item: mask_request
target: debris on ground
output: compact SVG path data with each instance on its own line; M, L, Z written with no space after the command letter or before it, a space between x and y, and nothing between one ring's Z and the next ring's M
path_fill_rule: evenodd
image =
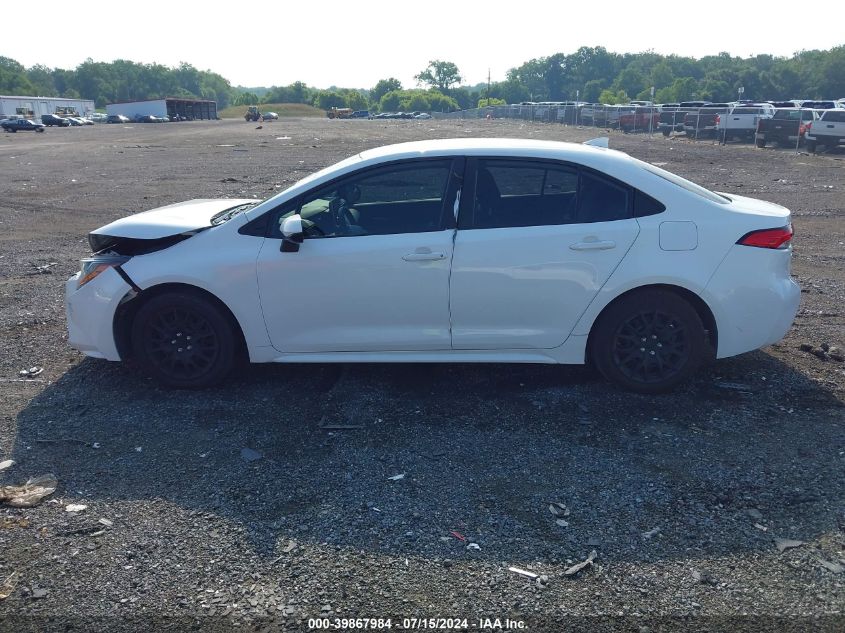
M465 536L458 532L453 530L454 531L450 531L450 534L457 539L461 541L466 542L467 540Z
M481 549L480 545L476 543L472 542L467 545L466 549L471 550L480 551Z
M839 574L845 571L845 565L840 564L835 562L828 561L823 559L819 559L819 564L824 568L830 571L835 574Z
M26 483L16 486L4 486L0 487L0 501L12 507L31 507L37 505L43 498L52 494L56 490L58 483L54 475L50 474L47 474L29 479Z
M556 519L555 522L557 525L564 528L569 526L569 522L563 519Z
M245 448L241 449L240 453L243 460L249 463L259 460L264 456L259 452L250 448Z
M31 368L25 369L19 371L19 376L26 378L33 378L39 375L44 371L43 367L36 366L32 366Z
M15 460L5 460L1 462L0 463L0 471L6 470L15 464Z
M77 513L86 510L88 506L84 504L68 504L65 508L66 512Z
M774 538L775 544L779 552L783 552L788 549L795 548L805 544L805 542L797 540L778 538Z
M692 570L692 576L695 581L700 584L717 585L718 582L715 578L710 572L703 570L702 571L696 570Z
M31 594L31 599L42 599L46 597L48 593L47 589L38 587L32 589Z
M548 508L552 515L556 517L565 517L570 515L570 511L565 504L558 502L550 502Z
M387 478L388 480L393 481L397 481L401 480L405 478L405 473L401 473Z
M19 577L18 572L12 572L12 574L8 576L0 586L0 600L6 599L13 593L18 581Z
M596 550L592 550L587 558L587 559L568 568L563 572L563 576L572 577L576 575L581 571L586 568L593 565L593 563L597 556Z
M754 527L759 530L765 532L769 529L767 527L759 523L754 523Z
M541 588L545 588L548 585L549 579L547 575L540 575L535 581L537 586Z
M661 532L661 528L660 527L656 527L652 529L642 533L642 537L646 539L650 539L652 538Z
M42 265L37 265L33 264L35 267L35 274L52 274L52 268L58 264L57 262L50 262Z
M538 574L532 572L518 567L510 566L508 570L519 575L532 579L538 578Z
M100 518L98 522L98 523L107 527L111 527L113 526L113 522L111 520L104 518Z
M762 520L763 516L761 512L755 508L746 508L746 514L753 519L758 520Z
M751 391L753 390L751 386L747 384L743 383L726 381L719 381L714 384L718 387L724 389L740 391Z

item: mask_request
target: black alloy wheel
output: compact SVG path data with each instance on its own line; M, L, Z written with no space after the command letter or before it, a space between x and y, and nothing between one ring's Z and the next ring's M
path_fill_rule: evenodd
M139 309L132 326L132 344L134 353L145 371L165 385L178 388L200 388L215 385L224 379L232 369L236 354L236 341L231 324L221 310L210 301L199 295L191 292L168 292L152 298Z
M657 393L669 390L685 380L713 353L700 317L694 308L684 299L670 290L646 289L622 297L606 309L596 322L591 339L592 360L603 375L609 380L626 389L643 393Z

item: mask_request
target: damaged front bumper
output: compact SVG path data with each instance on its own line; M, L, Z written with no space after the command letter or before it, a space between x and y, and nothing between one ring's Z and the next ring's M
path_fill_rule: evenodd
M116 343L114 329L115 314L120 304L132 288L114 268L110 268L79 288L80 272L73 276L66 282L65 291L69 345L88 356L115 361L121 360Z

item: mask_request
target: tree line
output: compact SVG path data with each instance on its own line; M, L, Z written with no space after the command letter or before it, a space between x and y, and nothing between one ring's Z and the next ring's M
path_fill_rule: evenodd
M788 58L762 54L746 58L734 57L727 53L697 58L647 52L618 54L601 47L583 47L570 54L561 53L529 60L507 72L505 81L461 87L463 79L457 66L449 61L433 60L414 77L418 85L408 88L395 78L382 79L372 88L342 88L316 89L298 81L289 85L254 88L233 87L224 77L211 71L202 71L185 62L176 67L120 60L99 63L89 59L72 70L53 69L40 65L27 68L10 58L0 57L0 94L91 98L99 108L110 102L150 99L173 96L216 100L220 109L233 105L260 105L264 103L304 103L323 109L346 107L356 110L393 111L447 111L500 103L576 100L605 103L622 103L632 99L652 99L659 103L693 100L726 101L737 99L741 87L743 98L752 100L845 98L845 45L826 50L801 51Z

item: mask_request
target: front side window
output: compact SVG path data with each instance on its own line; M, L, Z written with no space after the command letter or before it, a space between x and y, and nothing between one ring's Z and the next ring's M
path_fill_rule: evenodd
M280 223L286 217L297 212L301 215L306 238L340 237L428 232L445 229L453 208L446 201L451 172L451 159L410 162L365 170L316 189L302 198L300 203L280 213L272 230L275 237L280 237Z

